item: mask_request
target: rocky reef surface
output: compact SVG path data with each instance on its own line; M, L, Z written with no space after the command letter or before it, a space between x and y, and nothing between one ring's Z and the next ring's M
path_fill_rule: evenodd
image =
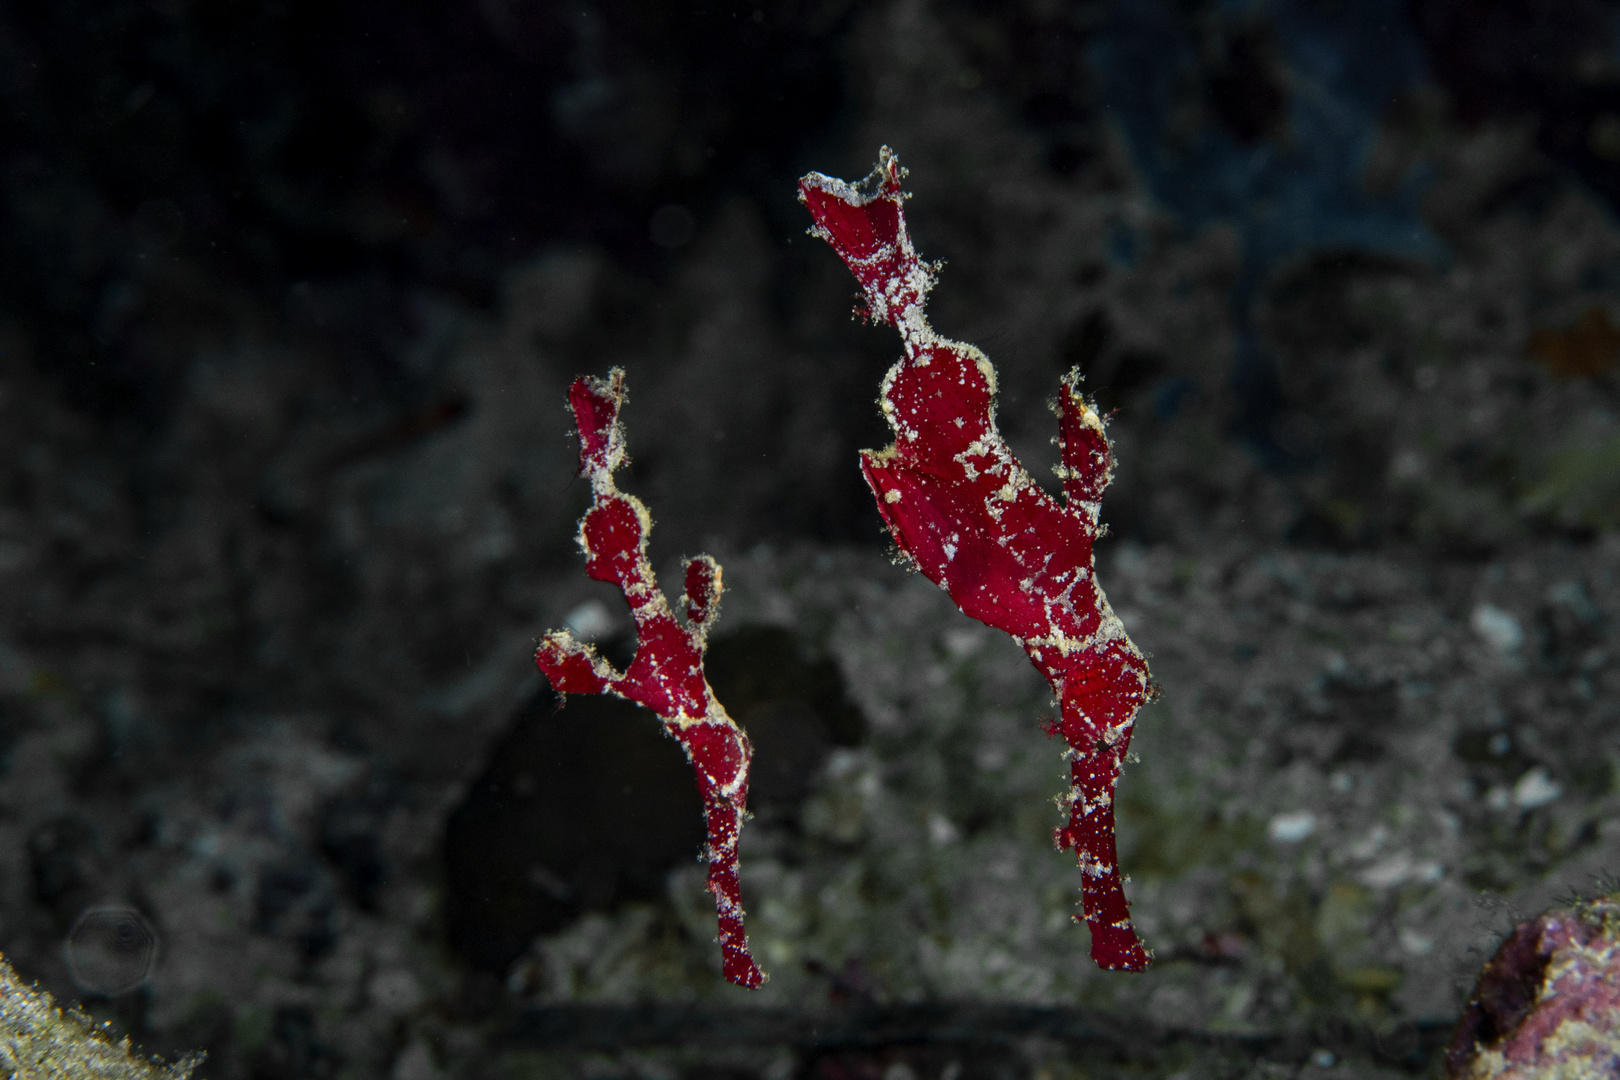
M197 1077L991 1077L1419 1075L1437 1067L1483 966L1521 921L1598 891L1620 864L1620 382L1619 70L1598 8L1459 19L1454 5L1256 6L1249 21L1130 5L800 4L642 20L633 4L587 3L578 22L518 3L213 7L163 1L0 13L4 210L0 257L0 948L19 972L154 1053L208 1052ZM1000 371L1000 430L1041 482L1057 459L1046 401L1075 365L1111 419L1119 472L1103 504L1098 577L1164 692L1141 713L1119 792L1120 869L1155 965L1142 975L1097 972L1074 914L1079 870L1051 847L1064 775L1045 686L1018 649L891 561L855 453L889 440L874 402L893 334L848 320L852 288L793 200L799 174L862 175L884 142L912 169L907 216L923 250L951 263L929 311L939 332L983 346ZM566 387L622 364L633 458L620 483L654 508L657 571L706 549L724 565L728 592L710 650L710 682L758 750L742 892L767 986L748 995L719 979L691 773L652 719L615 703L551 697L530 660L538 635L565 625L622 664L633 644L621 599L584 577L573 533L589 492L575 476ZM121 911L158 944L91 962L66 947L89 910Z

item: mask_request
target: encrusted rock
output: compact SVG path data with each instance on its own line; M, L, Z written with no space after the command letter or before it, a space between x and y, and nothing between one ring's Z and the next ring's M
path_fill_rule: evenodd
M1620 892L1545 914L1516 927L1483 970L1447 1053L1447 1074L1457 1080L1555 1080L1620 1076Z

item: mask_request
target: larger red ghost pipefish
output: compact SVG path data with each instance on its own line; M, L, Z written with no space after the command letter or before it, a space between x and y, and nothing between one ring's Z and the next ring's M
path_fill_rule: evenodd
M1082 912L1091 932L1091 956L1102 969L1143 971L1151 959L1131 923L1117 862L1113 795L1139 707L1155 695L1145 659L1132 643L1096 581L1092 543L1104 531L1098 520L1100 498L1113 473L1113 459L1100 414L1079 392L1079 371L1064 376L1057 405L1063 503L1046 494L1017 461L997 430L994 416L995 372L985 354L970 345L943 339L928 325L923 308L937 268L920 259L906 230L898 158L885 146L875 170L857 185L812 172L799 182L799 195L815 222L812 233L833 245L863 289L866 317L898 328L905 351L882 382L880 406L896 437L885 451L862 451L862 470L897 546L916 568L947 592L963 612L1012 636L1051 685L1061 711L1054 727L1067 740L1071 786L1066 823L1054 831L1058 846L1075 850L1082 872Z

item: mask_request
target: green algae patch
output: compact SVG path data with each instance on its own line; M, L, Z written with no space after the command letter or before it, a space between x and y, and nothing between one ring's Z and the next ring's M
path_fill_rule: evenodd
M1553 458L1541 480L1526 493L1523 500L1524 509L1530 513L1547 515L1565 525L1583 525L1600 531L1620 527L1620 435L1594 445L1577 445L1564 449Z
M1144 791L1146 784L1131 784L1118 800L1122 855L1133 877L1177 878L1198 867L1229 867L1235 865L1243 853L1261 850L1266 834L1265 823L1244 814L1229 818L1210 807L1199 806L1195 794L1186 792L1183 797L1166 797L1164 793Z

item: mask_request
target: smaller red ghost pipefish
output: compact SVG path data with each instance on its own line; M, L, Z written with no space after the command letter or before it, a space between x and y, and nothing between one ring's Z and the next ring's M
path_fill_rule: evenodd
M660 718L667 733L681 745L695 773L707 825L708 886L716 904L725 978L741 987L758 988L767 979L749 953L738 877L738 840L746 809L751 743L711 692L702 667L707 635L717 616L722 589L721 567L706 554L687 561L685 579L685 626L677 622L646 558L651 519L642 502L617 490L613 473L625 459L624 436L618 417L625 398L623 370L614 367L608 378L581 377L570 388L570 402L579 430L581 473L591 482L593 502L581 521L578 540L585 554L587 576L618 586L628 603L638 632L634 659L623 674L566 630L549 633L536 648L536 663L559 693L611 693L648 708Z

